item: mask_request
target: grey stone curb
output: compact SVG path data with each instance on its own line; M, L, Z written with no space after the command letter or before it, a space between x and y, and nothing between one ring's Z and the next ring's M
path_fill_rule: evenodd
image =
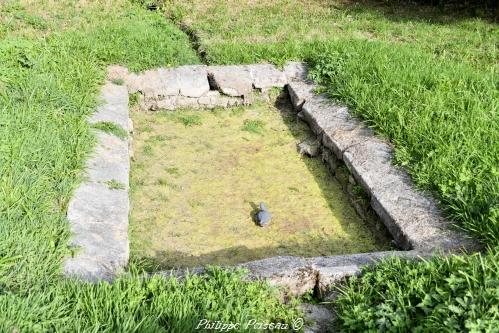
M417 190L406 172L392 164L393 149L389 144L376 137L373 131L354 118L346 107L336 104L324 95L317 95L313 93L314 85L304 81L294 81L289 83L287 87L294 107L299 111L300 118L305 120L321 141L323 146L333 152L337 159L343 161L358 183L370 197L371 206L390 232L399 248L406 250L433 251L457 251L461 250L470 251L477 250L479 245L463 233L453 228L452 223L443 217L435 201L427 194Z
M400 257L417 260L430 255L417 251L387 251L383 252L363 253L358 254L305 258L290 256L281 256L273 257L229 267L230 268L243 268L249 271L248 280L266 280L270 285L284 287L292 294L296 296L300 296L311 290L313 290L321 295L327 294L331 286L343 280L348 277L360 274L363 266L373 264L385 258L392 257ZM200 267L189 269L180 269L165 271L154 273L151 275L162 275L166 277L184 278L188 274L200 275L206 272L205 268Z
M83 183L76 190L69 203L67 215L73 235L70 245L75 248L75 255L65 261L63 271L66 276L73 277L88 281L111 280L127 265L129 257L128 224L129 202L128 196L130 163L129 152L129 138L121 139L113 135L100 131L96 131L97 144L90 158L86 163L86 172ZM128 92L126 87L117 85L107 82L101 90L101 98L104 102L89 119L89 123L111 122L129 132L131 128L128 112Z

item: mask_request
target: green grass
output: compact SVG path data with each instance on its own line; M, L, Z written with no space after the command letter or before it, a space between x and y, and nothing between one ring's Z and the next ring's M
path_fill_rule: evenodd
M395 162L407 169L418 186L435 193L447 215L476 237L491 245L499 245L499 171L497 167L499 163L499 94L497 88L497 77L494 73L478 72L466 65L435 61L431 55L409 46L404 47L375 42L350 41L333 43L327 46L322 54L313 59L312 77L325 86L326 91L333 97L349 105L352 111L364 120L379 133L389 138L395 146Z
M369 331L383 330L397 332L412 331L496 331L499 326L497 315L497 258L499 239L499 128L498 75L499 53L497 49L498 27L490 18L469 16L464 12L448 6L443 11L436 7L419 6L405 1L290 1L284 0L216 1L169 1L165 9L166 15L186 25L196 33L207 62L217 64L268 62L280 65L289 60L306 60L312 65L313 77L331 97L348 105L353 112L381 135L389 139L395 146L395 162L407 169L418 187L433 193L447 216L489 246L485 255L461 256L448 259L436 258L426 263L387 261L373 268L362 278L351 280L337 302L340 328L346 331Z
M263 134L263 133L265 129L265 123L260 120L249 119L245 120L241 129L248 132L258 134Z
M125 185L119 182L114 179L112 179L110 180L105 182L109 189L116 190L122 190L126 188Z
M70 236L66 216L67 202L78 183L82 168L95 140L86 119L96 108L99 88L104 82L105 66L117 63L136 71L159 66L171 66L200 62L189 44L188 37L157 13L145 11L125 1L114 1L108 4L98 1L75 3L69 1L51 2L3 1L0 5L0 330L4 332L131 332L186 331L202 316L234 321L247 315L253 315L264 320L278 319L289 321L295 310L279 304L270 288L262 285L241 283L240 276L214 270L207 278L190 278L181 283L162 279L144 280L135 273L114 283L84 284L62 278L61 267L64 257L72 253L67 243ZM243 292L231 300L228 295ZM108 126L100 124L101 129L110 130Z
M410 332L497 332L499 320L499 291L498 287L499 275L499 256L496 252L485 255L477 254L465 257L455 256L434 259L420 263L395 258L365 270L362 278L351 278L343 288L336 302L336 307L341 326L345 331L358 332Z
M115 124L116 123L102 121L94 124L92 124L92 128L94 128L113 135L121 139L124 139L128 137L128 133L121 127L120 126Z

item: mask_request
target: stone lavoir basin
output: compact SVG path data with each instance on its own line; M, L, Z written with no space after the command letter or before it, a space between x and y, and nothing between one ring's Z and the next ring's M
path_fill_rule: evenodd
M236 266L248 269L250 278L266 279L272 284L286 286L293 294L300 295L312 289L321 292L337 281L360 272L362 266L389 256L422 257L434 254L478 249L477 243L455 229L441 213L431 195L416 190L406 172L392 163L393 148L351 115L348 109L324 96L315 94L316 86L307 80L307 67L300 63L287 63L282 71L268 64L232 66L187 66L157 69L135 74L120 66L111 66L101 93L102 103L89 119L97 137L97 146L87 160L84 179L68 204L68 219L73 236L70 244L75 253L65 261L64 271L67 276L92 281L111 280L126 268L131 254L162 270L152 274L182 276L186 271L199 273L208 265ZM273 215L271 223L264 228L254 222L259 202L264 202Z
M220 265L231 265L274 256L290 255L308 257L376 251L390 248L388 237L375 237L382 235L358 215L341 185L318 156L313 158L299 154L297 145L307 140L311 142L315 139L305 122L298 119L288 98L279 97L276 102L275 92L265 101L256 95L253 105L211 110L187 109L175 111L144 111L140 106L130 109L134 127L134 155L131 172L131 221L130 228L131 254L149 260L163 268L194 267L211 264ZM272 222L262 229L255 222L255 211L262 200L272 213Z

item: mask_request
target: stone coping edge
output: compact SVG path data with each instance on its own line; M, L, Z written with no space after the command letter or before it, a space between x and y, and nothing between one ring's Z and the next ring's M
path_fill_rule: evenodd
M291 100L299 118L307 122L321 143L323 149L328 149L337 159L345 164L355 180L369 196L371 206L391 234L397 246L403 250L415 250L427 252L436 251L475 251L480 248L479 244L454 226L452 222L444 218L434 199L427 193L417 190L406 171L392 164L393 148L389 143L375 136L372 130L352 116L348 108L333 101L324 95L318 95L313 92L318 86L303 80L288 82L287 87Z
M70 241L70 246L75 248L75 254L64 262L63 271L66 276L92 282L103 280L111 280L128 264L129 254L129 246L128 233L130 152L129 146L130 138L121 139L114 135L100 130L95 130L97 144L90 157L86 162L84 180L76 190L68 206L67 216L73 236ZM128 113L128 92L126 87L107 82L101 89L101 98L103 102L92 116L87 119L89 123L109 122L124 129L128 134L131 130L131 124Z
M270 285L286 288L289 293L295 296L300 296L312 290L321 297L329 293L331 286L340 282L348 277L361 274L362 267L372 264L389 257L398 257L419 260L430 255L416 251L387 251L383 252L377 252L306 258L291 256L278 256L226 267L232 269L242 268L249 270L248 280L266 280ZM153 273L149 276L159 275L167 277L173 277L181 279L188 275L203 275L207 268L199 267L188 269L175 269Z

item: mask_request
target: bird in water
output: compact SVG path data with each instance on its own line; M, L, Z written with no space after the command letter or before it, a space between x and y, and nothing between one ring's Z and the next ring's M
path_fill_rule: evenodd
M259 207L259 211L257 212L256 219L259 226L263 227L267 226L270 222L272 217L272 214L268 210L263 202L260 202Z

